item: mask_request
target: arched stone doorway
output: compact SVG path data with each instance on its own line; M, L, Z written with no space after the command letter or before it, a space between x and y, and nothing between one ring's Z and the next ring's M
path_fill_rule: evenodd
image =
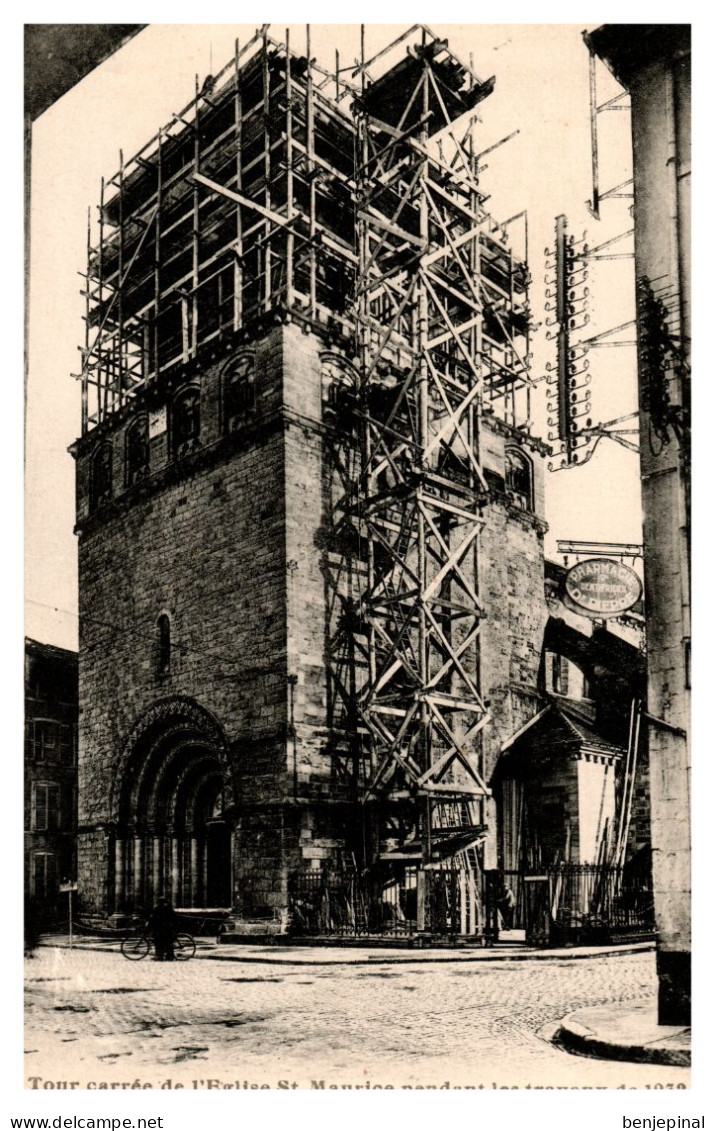
M114 803L116 830L114 857L114 905L117 913L149 908L160 895L168 896L177 908L230 908L233 902L232 841L233 784L224 737L214 718L191 700L176 698L156 704L134 728L115 778Z

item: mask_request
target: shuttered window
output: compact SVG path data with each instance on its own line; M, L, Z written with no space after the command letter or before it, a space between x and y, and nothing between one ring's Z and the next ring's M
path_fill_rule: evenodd
M59 786L54 783L35 782L33 786L32 821L32 829L36 832L46 832L58 829L60 821Z
M57 761L69 765L74 763L74 735L73 728L70 724L44 719L28 720L27 727L27 755L33 762L50 762Z

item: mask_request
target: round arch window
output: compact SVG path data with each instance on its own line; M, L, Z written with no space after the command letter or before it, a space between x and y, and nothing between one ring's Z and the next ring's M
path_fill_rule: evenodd
M232 431L239 427L253 412L256 406L254 376L254 362L252 354L244 354L236 359L227 370L224 375L224 416L225 426L228 431Z
M92 458L90 482L90 498L92 509L99 507L110 500L112 495L112 446L108 443L103 443Z
M126 433L125 463L126 473L126 485L130 486L146 476L149 468L148 423L147 418L143 416L133 423Z
M179 394L174 402L172 417L172 431L173 449L175 458L181 458L197 448L199 444L201 420L200 407L200 394L198 389L191 388Z
M505 488L512 501L527 510L533 509L533 475L531 461L519 451L514 449L507 449L505 456Z

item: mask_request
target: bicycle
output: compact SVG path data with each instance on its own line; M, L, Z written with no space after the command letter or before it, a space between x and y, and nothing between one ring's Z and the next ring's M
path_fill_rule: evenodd
M143 934L122 939L120 949L123 956L132 961L138 961L147 957L152 951L154 944L150 935ZM178 961L188 961L196 954L196 944L193 936L185 932L178 932L174 940L174 958Z

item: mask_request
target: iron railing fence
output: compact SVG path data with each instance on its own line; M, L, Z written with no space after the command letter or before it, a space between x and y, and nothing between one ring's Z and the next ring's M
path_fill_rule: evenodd
M488 942L512 928L524 932L526 942L535 945L577 945L651 935L654 930L652 883L649 876L632 874L628 868L586 864L553 866L536 872L498 871L476 872L469 868L445 867L423 870L412 864L381 875L361 873L355 870L299 869L291 875L289 885L290 933L300 936L381 936L407 939L422 931L441 938L480 938ZM422 901L422 917L418 912L418 900Z
M647 936L653 934L655 927L651 876L642 873L636 874L626 867L592 864L552 866L532 873L512 871L499 873L501 885L491 884L492 890L498 890L498 925L501 930L511 927L525 931L526 941L541 944L560 941L586 945L590 942L615 940L625 936ZM506 902L504 894L508 888L512 897ZM507 902L512 904L511 915L506 910Z
M411 937L418 932L418 890L421 876L422 897L425 905L424 917L429 933L442 937L477 934L480 926L481 886L472 870L446 867L421 872L416 866L409 865L393 874L378 876L362 875L354 871L334 872L309 868L296 871L290 876L289 897L291 932L296 935L374 936Z

